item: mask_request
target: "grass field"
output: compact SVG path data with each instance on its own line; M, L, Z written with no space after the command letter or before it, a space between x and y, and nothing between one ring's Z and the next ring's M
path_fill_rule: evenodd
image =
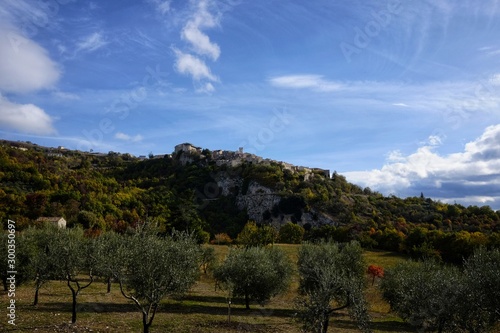
M79 296L78 317L76 325L71 325L71 292L64 282L53 281L44 286L40 293L39 305L35 307L31 306L34 289L31 285L22 286L16 290L16 326L8 325L5 314L0 324L1 332L141 332L142 328L141 315L137 308L120 294L117 285L113 285L111 293L106 294L106 285L99 281L95 282ZM186 296L178 300L166 299L162 304L151 327L151 332L177 332L182 333L211 332L215 333L244 332L287 332L296 333L300 332L300 324L294 318L296 311L294 304L298 283L296 275L288 292L271 300L264 308L254 304L251 310L245 310L242 302L234 299L231 309L231 322L228 324L228 310L226 292L214 289L214 281L209 277L203 275ZM377 284L373 286L368 283L367 295L372 323L372 329L376 332L414 332L395 315L389 312L389 306L381 297ZM376 251L366 251L365 256L367 264L376 264L388 268L405 258L399 255L388 252ZM331 317L329 332L359 332L345 311ZM297 258L298 245L276 245L283 249L295 262ZM217 254L222 260L229 249L225 246L214 246ZM1 308L6 311L7 294L3 290L0 294Z

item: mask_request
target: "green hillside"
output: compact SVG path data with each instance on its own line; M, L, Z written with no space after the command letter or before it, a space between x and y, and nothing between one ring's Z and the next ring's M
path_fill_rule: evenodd
M330 177L325 170L301 168L281 162L265 160L253 155L197 149L141 159L118 153L98 154L43 147L28 143L2 141L0 148L0 218L16 220L19 230L33 224L42 216L63 216L70 226L81 224L89 236L108 229L123 232L148 218L157 220L165 232L174 229L198 231L201 240L224 232L234 239L249 219L255 220L259 225L269 224L277 228L288 221L305 227L305 239L332 238L339 241L359 240L364 247L406 252L414 256L436 256L449 261L460 262L476 245L496 246L500 244L500 211L494 211L488 206L481 207L444 204L421 195L408 198L384 195L352 184L335 172Z

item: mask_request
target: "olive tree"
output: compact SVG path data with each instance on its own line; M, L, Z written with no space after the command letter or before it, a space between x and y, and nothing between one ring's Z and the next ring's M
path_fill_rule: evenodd
M491 329L494 325L500 321L500 249L495 249L488 251L482 247L474 251L473 255L464 261L464 282L461 294L464 298L458 311L457 322L464 329L470 332L486 332Z
M72 294L72 323L76 323L77 313L77 299L81 292L83 290L91 285L93 281L93 270L95 266L94 241L84 237L84 231L80 228L72 229L61 229L54 233L47 249L47 256L54 270L54 276L61 280L65 280Z
M425 330L436 330L440 332L453 328L456 323L456 315L463 301L462 287L464 283L462 274L456 267L444 266L432 260L426 260L422 262L407 261L399 264L387 271L381 285L384 297L389 303L392 310L413 326Z
M97 238L95 243L94 254L96 258L95 274L105 279L107 286L107 293L110 293L111 289L111 282L115 272L117 272L121 269L122 261L117 256L119 249L124 246L127 238L114 232L110 231L102 234Z
M56 278L55 262L49 252L51 244L55 236L60 231L57 227L46 223L42 228L30 228L23 232L21 241L24 245L23 247L30 258L29 263L29 271L30 279L34 280L34 284L35 288L33 304L34 306L38 305L39 299L39 291L44 284L52 279Z
M359 244L354 242L341 245L330 242L316 244L304 244L299 251L298 269L300 277L299 296L296 301L300 311L299 318L302 322L305 332L326 333L328 329L331 313L347 308L351 316L363 331L369 332L368 326L369 320L366 302L364 297L365 279L365 264L362 257L362 250Z
M215 253L215 249L212 247L207 246L203 246L201 249L202 253L201 252L200 264L201 268L203 271L205 275L209 272L211 273L213 271L217 264L217 257Z
M0 278L2 282L4 291L8 291L11 285L9 281L11 275L10 271L16 271L15 280L16 287L23 284L31 279L30 253L28 249L28 244L24 239L22 234L16 233L15 229L9 229L7 233L0 232Z
M160 303L165 297L180 295L188 290L195 282L199 276L200 250L195 237L186 233L175 233L170 237L160 237L153 231L143 229L125 240L113 255L120 261L120 265L112 268L114 277L118 281L122 295L127 299L133 302L142 313L143 332L148 333Z
M219 284L223 289L228 290L231 295L238 297L244 297L245 301L246 309L250 309L250 301L255 301L263 305L273 297L287 290L290 282L292 270L292 264L284 252L277 248L250 247L245 249L237 248L231 249L228 255L222 264L214 270L214 277Z

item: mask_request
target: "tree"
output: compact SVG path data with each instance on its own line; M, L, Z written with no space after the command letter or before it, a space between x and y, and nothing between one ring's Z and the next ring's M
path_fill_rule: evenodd
M120 271L122 263L116 255L122 246L126 246L125 242L126 240L125 236L121 236L114 232L110 231L100 235L96 240L95 247L96 264L95 269L95 274L102 277L106 280L107 288L107 292L110 293L111 289L111 283L114 273Z
M330 242L325 242L317 244L306 244L302 246L299 252L298 268L300 277L299 294L297 301L300 311L300 317L305 331L317 333L326 333L328 329L330 316L334 312L348 307L351 316L363 331L369 332L368 325L369 320L366 303L364 298L365 276L365 266L362 256L362 250L359 244L354 242L343 245Z
M11 271L16 271L15 278L15 285L18 287L31 279L30 254L28 248L28 244L21 233L16 233L15 224L9 224L8 233L0 232L0 276L4 290L9 291L12 282L8 280L11 276Z
M41 229L30 228L23 233L22 242L25 243L25 248L30 258L29 265L30 279L34 279L35 290L33 304L34 306L38 305L39 299L39 292L42 286L51 279L57 278L56 273L55 261L50 252L51 244L59 231L58 227L50 224L46 224Z
M462 328L470 332L486 332L491 329L494 325L500 321L500 249L495 249L488 251L483 247L475 250L474 254L464 262L464 271L465 279L461 295L466 297L460 304L462 305L459 311L457 320Z
M88 211L83 210L78 213L77 218L77 223L79 223L84 229L88 229L97 228L103 229L105 228L103 219L98 217L94 212Z
M199 243L203 243L205 238L203 230L206 228L206 223L201 218L199 214L200 212L195 205L195 195L193 191L187 191L181 196L176 198L176 202L172 205L170 218L167 221L167 230L170 231L174 230L186 231L189 233L194 233Z
M0 278L1 278L4 291L8 291L10 287L9 277L12 275L8 271L17 271L15 283L17 287L26 280L26 275L27 263L25 259L21 263L20 256L26 257L24 251L21 252L19 239L19 235L15 235L15 229L9 229L8 233L0 232Z
M179 295L187 291L194 283L199 275L200 249L193 235L175 232L171 237L159 237L154 230L147 226L141 228L120 247L115 255L121 262L120 269L114 271L114 277L118 280L122 295L127 299L132 301L142 313L143 332L148 333L162 299L168 296Z
M266 225L259 226L253 221L248 221L245 225L242 231L238 234L237 238L237 242L245 246L245 247L264 246L274 243L278 236L276 230L272 226Z
M203 248L202 246L201 261L201 267L204 273L205 274L206 274L214 269L217 263L217 258L215 254L215 250L213 247L205 246Z
M463 302L462 287L464 283L463 278L456 267L446 266L441 265L433 260L426 260L422 262L407 261L399 264L392 268L387 270L381 286L384 298L388 301L392 309L402 318L413 326L423 330L436 330L440 332L446 329L452 329L458 312Z
M263 305L273 297L287 290L290 282L292 270L291 262L282 250L275 248L250 247L245 249L241 249L235 248L231 249L224 262L215 270L214 275L215 279L219 282L223 289L228 290L233 296L240 297L244 297L245 301L246 309L250 309L250 302L253 300Z
M243 228L243 230L238 234L237 239L238 244L240 244L244 245L248 247L257 246L261 245L259 238L258 226L257 225L254 221L248 221Z
M375 280L376 277L381 278L384 276L384 271L383 267L375 265L374 266L373 264L368 267L367 272L371 277L372 275L372 285L374 284Z
M279 240L281 243L294 244L299 244L302 242L304 235L305 231L304 228L296 224L289 222L288 222L280 228L279 233Z
M75 323L77 318L77 299L82 290L90 286L93 281L93 275L92 271L95 266L95 257L93 249L93 241L89 239L84 238L84 231L80 228L72 229L60 229L55 232L51 241L48 247L48 256L53 263L55 277L65 281L72 294L72 323Z

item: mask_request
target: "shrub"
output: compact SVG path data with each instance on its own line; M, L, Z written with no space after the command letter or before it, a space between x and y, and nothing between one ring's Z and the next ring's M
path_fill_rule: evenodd
M215 234L214 239L210 242L211 244L222 245L228 245L232 243L233 241L230 236L225 233L218 233L220 234Z
M292 244L299 244L302 242L304 235L305 232L304 228L296 224L289 222L288 222L280 228L279 233L279 242L283 243Z

